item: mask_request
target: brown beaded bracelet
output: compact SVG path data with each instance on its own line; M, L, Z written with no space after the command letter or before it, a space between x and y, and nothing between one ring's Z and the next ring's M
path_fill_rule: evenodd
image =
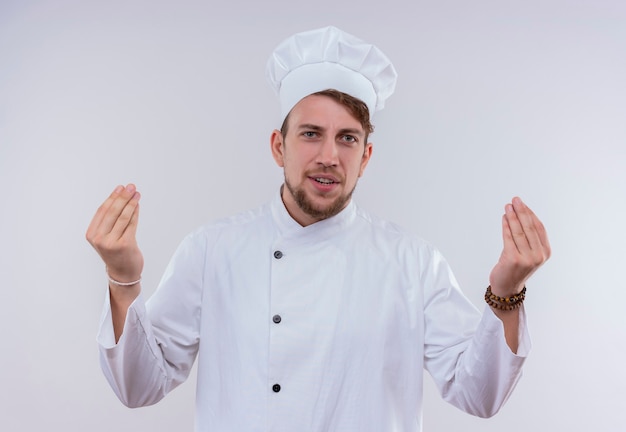
M525 287L517 294L510 297L501 297L493 294L491 290L491 286L488 286L486 291L485 296L495 301L502 303L510 303L514 304L520 302L521 302L525 299L526 287Z
M523 288L521 292L513 296L509 297L501 297L494 294L493 295L490 284L487 288L484 298L487 304L492 307L501 310L513 310L519 308L525 300L526 287Z

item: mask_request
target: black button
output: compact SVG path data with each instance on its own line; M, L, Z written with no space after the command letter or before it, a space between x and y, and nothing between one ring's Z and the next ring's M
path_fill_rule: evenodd
M277 314L278 315L274 315L272 319L273 321L273 322L277 324L281 322L281 316Z
M278 384L274 384L272 387L272 390L277 393L280 392L281 388L282 387Z
M283 253L282 252L277 250L277 251L274 252L274 257L277 259L281 259L283 255Z

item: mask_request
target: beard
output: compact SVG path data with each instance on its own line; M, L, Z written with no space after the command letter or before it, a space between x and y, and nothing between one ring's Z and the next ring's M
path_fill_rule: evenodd
M320 221L336 215L343 210L351 198L356 186L348 193L337 197L336 199L329 204L323 207L315 205L302 188L293 186L285 175L285 184L288 190L293 197L298 207L305 213L314 219Z

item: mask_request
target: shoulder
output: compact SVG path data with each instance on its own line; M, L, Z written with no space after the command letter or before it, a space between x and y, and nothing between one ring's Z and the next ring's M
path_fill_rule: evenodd
M356 226L358 226L357 233L352 240L358 244L362 255L372 258L375 263L384 263L385 268L390 272L398 272L404 274L408 280L421 280L443 271L443 274L451 274L447 262L442 254L433 244L393 222L381 218L361 208L357 208Z
M409 254L425 256L431 257L438 254L436 247L428 241L418 235L391 221L383 219L372 213L357 206L356 211L356 220L360 230L368 240L374 242L376 247L384 247L384 249L390 249L396 255Z
M381 218L374 214L358 206L356 208L356 216L357 224L360 225L360 229L364 229L382 237L387 238L391 241L399 241L411 243L422 246L429 246L430 244L421 237L399 225L394 222Z
M244 239L248 236L262 231L273 224L269 204L257 208L240 212L231 216L217 219L209 222L197 228L186 236L186 241L211 241L213 242L219 238L227 237L229 238L236 237L240 239Z

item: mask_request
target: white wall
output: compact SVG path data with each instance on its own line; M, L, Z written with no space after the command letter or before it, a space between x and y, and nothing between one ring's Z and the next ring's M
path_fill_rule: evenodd
M435 243L446 254L468 296L480 306L488 275L501 249L500 218L504 203L518 194L534 208L548 227L554 256L530 281L527 303L534 345L521 383L503 411L491 420L473 419L440 401L428 379L425 408L425 431L623 430L621 414L626 404L626 375L623 358L626 339L624 264L626 260L626 3L620 0L433 1L281 0L238 2L164 1L1 0L0 5L0 253L0 379L0 429L8 431L81 431L192 430L194 384L191 380L154 407L130 411L116 400L98 369L95 335L106 284L102 264L83 238L87 226L98 205L118 183L136 182L143 195L139 238L147 261L144 276L146 290L152 292L173 250L185 234L203 222L266 202L278 188L282 175L269 156L268 138L278 119L278 106L264 77L265 60L277 42L295 32L333 24L378 45L394 62L400 76L396 93L376 119L374 157L358 189L358 203Z

